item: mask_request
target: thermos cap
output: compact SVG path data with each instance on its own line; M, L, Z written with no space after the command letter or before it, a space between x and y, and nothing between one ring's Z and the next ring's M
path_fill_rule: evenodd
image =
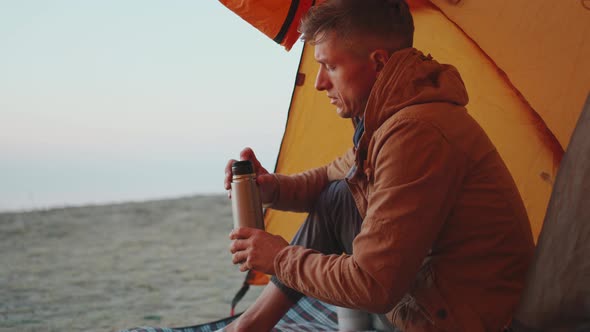
M254 173L252 162L249 160L241 160L243 161L239 161L233 162L232 167L232 171L234 176L237 175L243 175L250 174Z

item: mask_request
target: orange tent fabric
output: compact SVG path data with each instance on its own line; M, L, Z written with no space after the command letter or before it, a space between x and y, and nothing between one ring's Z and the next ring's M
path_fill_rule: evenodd
M289 51L299 37L297 30L298 23L302 17L313 4L315 0L259 0L255 1L243 0L220 0L220 2L240 16L245 20L251 23L267 36L283 46Z

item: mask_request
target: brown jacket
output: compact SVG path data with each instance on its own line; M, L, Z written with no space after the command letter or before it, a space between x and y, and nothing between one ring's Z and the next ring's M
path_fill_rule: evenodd
M440 64L415 49L406 49L394 53L373 87L365 113L365 130L358 147L328 165L292 176L278 175L280 189L274 208L301 211L308 210L327 183L334 180L346 178L363 220L361 231L353 243L353 255L325 255L299 246L290 246L281 251L274 261L277 277L287 285L305 294L336 305L357 308L377 313L385 313L394 324L405 331L499 331L508 322L519 299L534 246L528 218L516 186L500 156L482 129L468 114L465 108L468 98L459 74L454 67Z

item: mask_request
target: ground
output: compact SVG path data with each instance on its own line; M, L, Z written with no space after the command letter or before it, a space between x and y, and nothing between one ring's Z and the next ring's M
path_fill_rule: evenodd
M228 235L232 227L231 204L226 196L218 195L136 203L66 208L22 213L0 214L0 327L0 331L113 331L136 326L185 326L216 320L229 315L231 300L243 281L244 275L231 262ZM261 287L254 287L238 307L237 311L243 311L261 291Z

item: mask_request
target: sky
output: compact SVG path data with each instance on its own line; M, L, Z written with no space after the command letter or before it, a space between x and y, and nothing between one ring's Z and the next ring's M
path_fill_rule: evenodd
M224 168L229 158L238 158L241 148L251 146L269 171L274 167L282 137L302 46L300 41L289 53L215 0L128 0L124 1L104 0L20 0L16 1L0 1L0 211L26 210L178 197L197 194L223 193Z

